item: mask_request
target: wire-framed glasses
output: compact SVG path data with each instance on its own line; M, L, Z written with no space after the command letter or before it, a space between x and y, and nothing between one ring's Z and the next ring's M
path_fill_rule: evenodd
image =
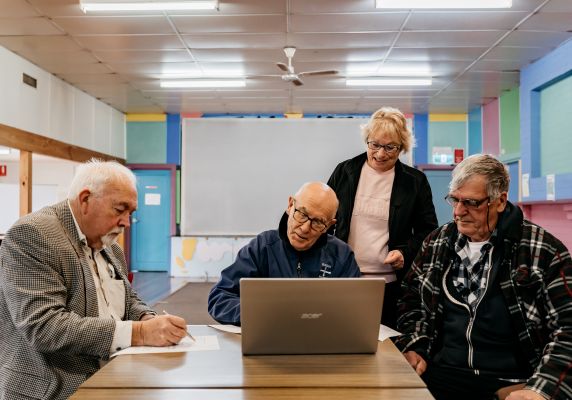
M375 151L380 151L378 150L382 149L388 154L394 154L401 149L401 145L391 144L380 144L376 142L372 141L368 141L367 144L368 148Z
M455 207L460 203L466 208L474 209L478 209L485 201L489 201L490 197L486 196L488 197L481 199L460 199L456 197L449 194L449 195L445 196L445 200L447 203L453 207Z
M295 207L295 201L294 203L294 212L293 216L296 221L300 223L304 223L310 220L310 225L312 229L318 232L323 232L327 228L327 224L323 221L315 218L310 218L307 214L300 210Z

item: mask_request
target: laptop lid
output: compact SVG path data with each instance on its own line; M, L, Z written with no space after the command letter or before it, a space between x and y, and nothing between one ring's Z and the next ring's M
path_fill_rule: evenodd
M378 278L367 279L359 278L332 278L328 279L310 278L242 278L240 282L240 298L242 342L242 351L244 355L267 354L327 354L350 353L375 353L377 349L385 280Z

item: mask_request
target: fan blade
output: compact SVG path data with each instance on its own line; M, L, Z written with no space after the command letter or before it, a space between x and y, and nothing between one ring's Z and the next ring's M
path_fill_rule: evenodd
M297 79L292 80L292 83L297 86L301 86L303 85L303 81L299 80L301 79L295 78Z
M326 75L334 75L339 73L339 71L335 70L320 70L316 71L307 71L298 73L299 76L307 76Z
M282 71L289 72L288 66L286 64L279 62L278 62L275 64L279 67L278 68L282 70Z

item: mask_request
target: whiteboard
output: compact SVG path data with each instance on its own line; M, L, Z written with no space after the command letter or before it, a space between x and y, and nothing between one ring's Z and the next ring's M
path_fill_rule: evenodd
M360 125L367 123L367 118L329 119L270 119L204 118L206 119L184 119L182 136L181 207L181 236L212 236L255 235L265 230L277 228L280 218L287 206L288 196L294 194L301 185L308 181L327 181L337 164L366 151L360 135Z

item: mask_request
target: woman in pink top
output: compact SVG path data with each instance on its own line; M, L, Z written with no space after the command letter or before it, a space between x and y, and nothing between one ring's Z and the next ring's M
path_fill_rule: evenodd
M399 161L400 154L411 150L414 141L403 114L395 108L383 107L375 112L362 128L362 138L365 144L366 152L337 165L327 184L334 189L340 201L334 235L350 244L353 249L363 277L373 276L386 278L387 283L381 322L388 326L395 327L397 316L397 300L400 295L400 283L426 236L438 226L429 183L424 173Z

